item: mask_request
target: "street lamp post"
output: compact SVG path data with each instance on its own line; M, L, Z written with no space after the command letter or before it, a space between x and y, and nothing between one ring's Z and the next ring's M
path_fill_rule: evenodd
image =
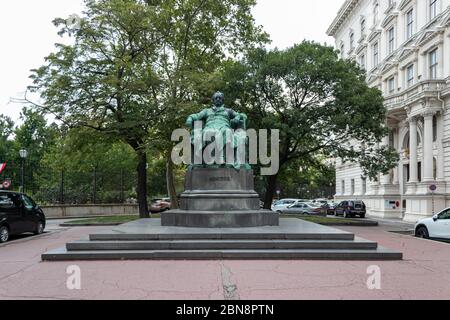
M26 159L28 155L28 151L25 149L21 149L19 152L19 153L21 160L21 181L20 192L24 193L25 192L24 185L24 167L25 159Z

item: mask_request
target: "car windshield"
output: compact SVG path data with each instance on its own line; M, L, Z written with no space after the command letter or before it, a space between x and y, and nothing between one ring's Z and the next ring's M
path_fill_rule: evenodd
M24 204L24 206L28 209L32 209L36 206L35 205L34 201L30 198L24 195L22 195L22 200Z

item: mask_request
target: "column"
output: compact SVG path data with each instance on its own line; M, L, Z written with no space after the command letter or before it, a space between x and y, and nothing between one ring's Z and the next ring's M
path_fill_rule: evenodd
M437 120L438 125L437 130L437 144L438 148L437 167L437 180L440 181L444 181L445 179L444 164L444 149L442 141L443 141L444 135L444 117L443 112L440 112L440 114Z
M390 174L388 173L389 174L382 175L380 180L382 185L389 185L391 183L390 178ZM383 138L382 143L383 146L389 146L389 136L387 136Z
M417 149L417 119L414 117L408 119L409 123L409 129L410 139L409 143L410 155L410 178L409 182L412 183L417 183L418 181L418 172Z
M393 184L395 185L399 185L399 168L403 167L401 166L400 165L400 161L397 166L393 169ZM399 137L399 131L397 127L394 132L394 147L399 153L401 148L398 146L400 146Z
M427 111L423 114L424 120L424 135L423 148L424 170L424 176L423 181L426 182L434 181L433 168L433 119L434 113Z

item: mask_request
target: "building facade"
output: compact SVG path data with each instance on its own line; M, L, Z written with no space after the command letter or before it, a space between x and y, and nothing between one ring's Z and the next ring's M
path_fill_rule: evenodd
M368 214L373 216L403 219L412 222L424 217L430 216L450 205L450 0L346 0L328 30L328 35L333 36L342 57L356 60L367 72L367 83L372 87L376 87L382 90L388 112L387 123L390 133L381 143L395 147L401 156L398 166L386 175L381 175L377 181L370 181L362 176L362 171L357 164L336 162L336 200L352 198L365 200L368 210Z

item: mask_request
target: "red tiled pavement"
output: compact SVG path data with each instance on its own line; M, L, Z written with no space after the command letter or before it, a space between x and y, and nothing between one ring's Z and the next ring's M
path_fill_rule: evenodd
M122 261L80 262L41 262L40 256L44 251L62 246L67 242L85 237L92 232L102 230L102 228L74 228L55 231L39 238L32 238L10 243L5 246L0 246L0 299L219 299L413 299L450 299L450 245L387 232L384 227L366 228L344 228L366 239L377 241L383 246L402 251L404 255L404 261L371 262L363 261ZM66 286L67 277L66 270L67 266L76 264L81 268L82 290L68 290ZM378 265L381 269L381 290L369 290L366 284L368 276L367 267L371 265Z

